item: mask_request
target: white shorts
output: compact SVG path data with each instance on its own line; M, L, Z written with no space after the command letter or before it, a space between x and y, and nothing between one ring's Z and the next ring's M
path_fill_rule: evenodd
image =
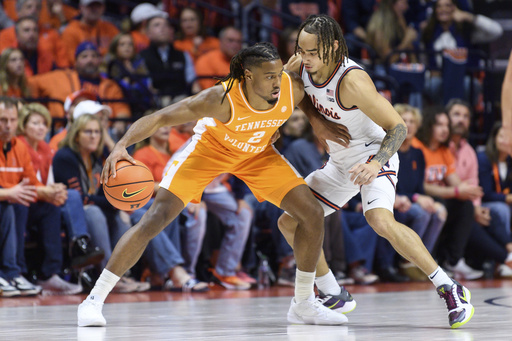
M393 213L393 207L395 200L397 177L399 166L399 159L397 154L394 154L386 164L381 169L377 178L368 185L357 186L350 179L351 173L347 173L350 168L341 167L330 160L321 168L311 173L305 180L315 196L321 204L324 210L326 216L341 208L354 196L361 191L363 213L371 209L378 208L383 208L387 209ZM367 159L361 159L359 163L365 163Z

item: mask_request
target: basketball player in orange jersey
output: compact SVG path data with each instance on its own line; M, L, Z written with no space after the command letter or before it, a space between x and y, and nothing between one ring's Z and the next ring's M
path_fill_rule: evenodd
M102 181L106 182L110 172L115 178L115 165L120 159L136 163L126 151L127 147L152 135L162 126L173 126L200 119L195 128L195 134L190 143L172 164L160 184L154 203L138 224L125 233L116 246L106 267L89 295L78 308L78 326L103 326L107 323L102 314L103 302L120 277L137 262L150 240L174 219L190 201L199 203L204 187L220 174L231 173L244 181L259 200L267 200L287 211L297 222L294 237L294 245L297 267L295 293L288 315L295 323L340 325L348 321L345 316L327 308L315 298L313 290L316 266L323 242L323 211L302 178L271 145L271 138L279 127L289 118L295 106L301 102L304 96L303 81L295 74L285 72L276 48L268 43L260 43L242 50L231 60L230 73L220 84L142 118L135 122L116 145L107 160L102 175Z
M339 24L328 15L311 16L300 26L296 46L297 54L289 60L286 69L298 73L303 80L305 91L320 114L328 120L345 126L351 134L350 146L347 147L328 141L330 158L326 165L310 174L306 181L328 215L340 208L360 191L362 199L364 213L368 222L379 235L387 239L402 256L416 265L427 274L437 289L438 294L446 301L450 326L456 328L468 322L472 317L474 309L470 302L470 291L447 276L431 256L416 233L394 219L393 208L399 161L396 153L406 136L407 130L405 123L389 102L378 93L371 79L363 69L348 57L348 50ZM296 236L296 220L285 213L280 217L279 227L292 247ZM317 275L328 278L329 270L322 253L317 266ZM338 301L334 294L324 292L319 295L326 303ZM335 283L332 273L331 282Z

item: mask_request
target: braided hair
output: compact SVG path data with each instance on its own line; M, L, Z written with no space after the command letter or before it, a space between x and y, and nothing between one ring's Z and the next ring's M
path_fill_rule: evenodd
M217 81L216 85L222 82L228 81L227 87L221 102L222 103L228 93L231 89L235 81L236 80L241 81L244 77L244 70L252 67L253 66L259 66L261 63L281 59L275 46L267 42L261 42L249 47L245 48L240 51L231 59L230 66L230 73Z
M297 53L298 47L298 41L300 33L303 30L308 33L317 35L317 49L320 53L320 44L322 44L323 49L321 58L325 64L328 64L331 60L337 62L341 60L344 65L344 58L348 58L348 49L340 25L331 17L327 15L310 15L301 25L299 28L299 33L297 36L295 47L295 53ZM333 48L335 40L337 40L339 47L335 52Z

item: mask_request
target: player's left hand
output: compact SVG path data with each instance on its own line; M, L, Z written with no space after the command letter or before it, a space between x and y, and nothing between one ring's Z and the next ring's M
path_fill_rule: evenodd
M335 123L328 120L319 115L315 115L310 121L310 123L315 133L315 134L323 148L329 153L329 148L326 140L334 141L344 147L348 147L351 137L347 127L341 124Z
M354 184L359 186L363 185L367 185L371 183L377 176L381 166L377 161L373 160L371 162L363 164L358 164L352 167L348 172L352 174L349 180L354 182Z

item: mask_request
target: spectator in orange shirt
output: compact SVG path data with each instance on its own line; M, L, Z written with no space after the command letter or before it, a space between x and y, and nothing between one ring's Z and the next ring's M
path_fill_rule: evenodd
M426 194L443 203L448 212L447 220L439 238L437 249L437 258L443 266L465 280L473 280L481 277L483 272L471 268L465 263L464 255L474 222L474 212L472 200L482 197L483 193L482 188L462 181L456 172L454 157L448 147L451 130L450 118L443 107L435 108L427 108L424 112L424 121L418 132L418 138L421 142L419 146L425 156L425 174L424 189Z
M29 79L29 84L34 92L34 96L38 98L48 98L60 101L61 102L50 102L48 105L52 117L64 117L64 111L62 103L70 93L82 89L89 90L97 95L100 101L113 101L109 105L113 111L112 118L129 118L131 114L129 106L125 103L115 101L123 100L123 92L115 82L100 75L99 68L101 62L101 58L95 45L89 42L83 42L77 47L75 55L76 57L75 70L57 70L44 74L35 76Z
M27 83L27 79L25 73L25 62L23 54L20 50L13 48L8 48L2 52L0 56L0 95L19 98L26 97L30 97L31 93Z
M4 0L3 5L5 10L12 20L17 20L19 16L17 12L17 8L40 12L39 21L40 28L60 30L59 29L64 25L79 14L78 10L70 5L64 4L62 0Z
M176 35L177 40L174 43L174 47L178 50L189 53L194 61L200 56L211 50L218 49L220 44L218 39L216 37L208 36L206 32L206 28L204 27L203 16L199 10L188 7L182 10L180 14L180 29Z
M157 7L150 3L141 3L134 8L131 13L130 18L133 26L132 29L131 34L134 41L135 49L136 53L139 53L150 46L150 40L146 33L146 28L148 21L152 18L156 17L160 17L166 19L168 18L168 14L165 12L158 9Z
M69 62L72 63L75 61L75 52L77 47L84 41L92 41L98 48L99 52L102 56L107 53L111 40L120 32L113 24L103 20L101 18L105 10L105 0L80 0L80 6L81 20L72 20L62 33L62 38L67 50Z
M24 255L24 245L26 226L33 226L37 228L38 240L43 251L41 256L42 264L38 270L40 277L38 282L44 290L51 294L76 294L82 291L81 285L77 285L66 282L58 276L62 269L62 252L60 246L61 242L60 235L61 221L59 208L67 199L66 187L62 184L44 185L37 179L29 152L25 144L14 136L18 126L18 115L17 104L14 100L0 97L0 142L3 148L3 153L0 153L0 166L4 169L0 174L0 201L9 201L13 206L15 212L16 234L16 246L17 264L23 274L28 272Z
M52 52L53 55L56 56L54 61L57 66L61 68L69 67L69 64L66 53L66 49L63 42L60 37L59 33L55 30L44 26L38 23L39 33L39 40L43 47ZM19 0L16 4L15 20L25 17L32 17L36 19L36 23L39 20L41 11L41 0ZM1 31L0 34L0 52L9 47L18 47L18 45L15 28L14 26Z
M41 13L39 19L39 23L41 27L54 29L58 31L72 19L78 16L80 12L75 8L71 6L64 4L62 0L43 0L42 2Z
M17 46L23 53L25 57L25 73L28 78L36 74L40 74L45 73L57 68L58 56L54 54L54 50L49 46L47 45L45 40L39 40L38 28L36 20L34 17L21 17L16 24L16 34ZM60 65L66 67L68 67L67 63Z
M199 57L196 63L196 72L198 77L209 77L207 78L201 78L198 80L201 90L214 86L217 80L212 77L223 77L229 73L230 69L230 64L231 58L239 52L242 47L243 39L241 31L233 27L225 27L219 34L220 47L205 54Z

